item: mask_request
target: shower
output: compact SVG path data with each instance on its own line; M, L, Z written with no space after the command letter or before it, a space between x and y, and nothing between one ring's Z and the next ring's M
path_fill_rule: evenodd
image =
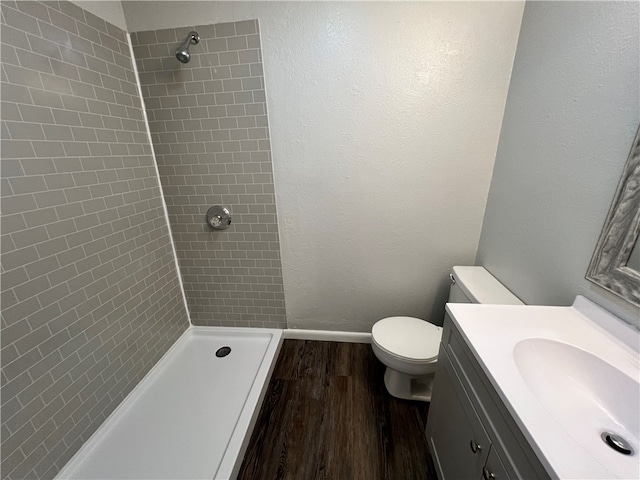
M187 64L190 60L190 54L188 50L191 44L195 45L199 43L200 39L199 34L195 31L191 31L187 37L181 45L176 51L176 58L181 62Z

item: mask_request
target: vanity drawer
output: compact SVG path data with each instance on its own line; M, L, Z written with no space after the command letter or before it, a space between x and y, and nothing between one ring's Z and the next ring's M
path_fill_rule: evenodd
M451 320L446 315L442 341L445 349L456 372L468 389L468 394L475 406L479 416L485 427L498 456L502 461L505 472L512 478L531 479L545 479L550 477L508 411L505 405L478 364L469 348Z

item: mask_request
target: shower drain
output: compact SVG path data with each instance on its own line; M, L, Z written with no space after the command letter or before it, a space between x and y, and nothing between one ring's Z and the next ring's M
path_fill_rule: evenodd
M611 448L622 454L627 455L633 455L633 450L630 444L622 437L616 434L609 432L604 431L601 435L602 440Z
M216 356L220 358L223 357L227 356L231 351L231 348L228 346L223 346L216 351Z

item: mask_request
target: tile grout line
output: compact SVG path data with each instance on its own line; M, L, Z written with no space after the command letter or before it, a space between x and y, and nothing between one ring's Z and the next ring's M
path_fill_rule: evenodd
M168 209L165 198L156 157L155 150L152 138L144 100L136 60L134 54L130 33L126 31L126 36L128 45L134 74L136 81L137 92L141 103L141 108L147 136L151 150L151 154L153 161L161 199L165 216L165 219L174 259L178 280L187 317L190 325L193 326L187 300L181 272L174 240L169 219Z

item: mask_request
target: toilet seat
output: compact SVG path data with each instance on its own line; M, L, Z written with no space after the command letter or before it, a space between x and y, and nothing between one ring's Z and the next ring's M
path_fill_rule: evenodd
M420 319L413 317L389 317L376 322L372 329L372 341L382 350L394 357L405 362L416 363L428 363L437 359L442 332L442 328Z

